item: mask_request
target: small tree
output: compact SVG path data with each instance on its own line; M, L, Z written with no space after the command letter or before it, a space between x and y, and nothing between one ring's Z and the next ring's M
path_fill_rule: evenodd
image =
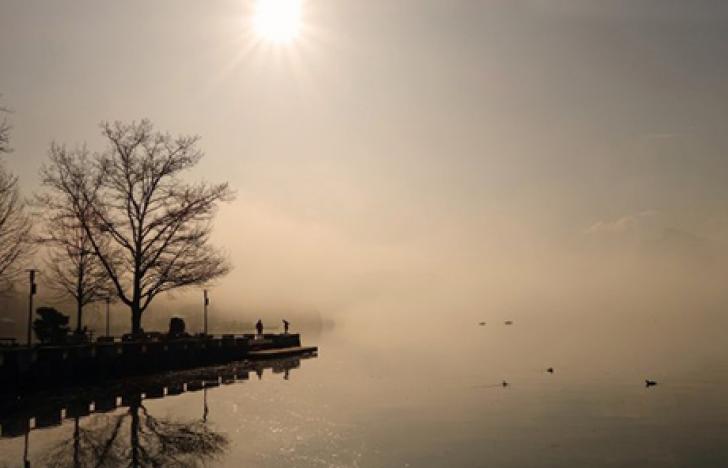
M50 248L46 268L50 287L62 295L71 297L75 300L77 319L76 332L80 333L82 329L83 308L87 305L107 298L111 294L113 285L103 265L96 254L87 234L78 218L79 216L87 220L93 214L88 204L83 204L83 197L79 192L73 196L82 201L82 205L77 210L68 204L58 203L58 199L49 194L36 195L36 204L44 215L45 224L43 233L38 237L38 241ZM68 152L64 147L52 145L50 150L51 158L62 158L61 154ZM86 159L86 150L78 150L79 155Z
M69 317L50 307L40 307L35 311L39 318L35 319L33 323L33 330L40 341L45 344L59 344L65 342L69 329L68 325Z
M188 184L181 181L178 175L197 164L203 154L197 147L198 137L174 137L154 131L150 122L145 120L139 123L102 123L102 134L110 144L108 150L94 157L92 162L85 154L77 152L51 152L50 163L42 171L43 185L49 189L50 209L70 209L86 234L95 254L108 274L119 299L131 309L132 333L141 331L141 316L156 296L163 292L191 285L203 285L227 273L230 267L225 257L208 244L212 218L220 201L231 200L232 194L227 184L210 185L204 183Z

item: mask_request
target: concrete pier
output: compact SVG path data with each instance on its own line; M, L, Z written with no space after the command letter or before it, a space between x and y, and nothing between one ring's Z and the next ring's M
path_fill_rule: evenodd
M158 337L131 341L107 340L88 344L60 346L10 347L0 347L0 389L18 387L48 387L71 382L80 382L131 375L137 375L169 370L174 370L219 364L245 359L277 357L315 351L315 348L301 348L300 334L229 335L169 339ZM278 355L265 355L271 350L289 350Z

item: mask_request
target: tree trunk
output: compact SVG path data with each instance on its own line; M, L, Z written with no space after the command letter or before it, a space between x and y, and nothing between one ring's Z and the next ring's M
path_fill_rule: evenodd
M142 313L141 304L141 278L139 274L139 266L142 261L138 259L135 263L136 267L134 274L132 296L131 306L132 320L132 334L137 334L141 332L141 317Z
M81 468L80 457L80 419L77 415L74 419L73 452L74 468Z
M81 300L77 300L77 325L76 330L79 335L82 329L82 316L83 304L82 306Z
M77 314L77 324L76 331L80 334L82 327L82 314L84 294L83 281L84 283L84 270L81 266L77 279L76 290ZM80 261L83 262L83 256Z
M140 452L140 444L139 433L140 427L139 406L136 402L130 406L129 411L132 417L130 428L130 435L131 455L130 466L136 468L140 466L139 454Z
M138 306L136 307L132 307L131 314L132 312L132 334L137 334L141 332L141 318L142 312Z

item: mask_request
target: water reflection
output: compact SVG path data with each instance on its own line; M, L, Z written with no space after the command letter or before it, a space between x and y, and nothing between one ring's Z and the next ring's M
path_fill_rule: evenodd
M203 419L191 421L179 422L151 415L142 403L141 395L136 395L125 413L108 418L97 418L84 428L80 428L79 417L75 417L73 437L59 443L43 457L42 465L51 467L84 466L194 466L223 453L228 443L227 437L210 429Z
M28 456L33 430L61 426L64 418L73 420L73 430L71 434L45 451L38 461L39 466L61 467L172 466L199 466L223 456L229 443L228 435L216 431L208 424L209 408L207 403L208 389L248 380L250 371L262 379L267 368L287 380L292 370L300 367L300 360L316 355L308 355L265 361L236 363L230 365L134 379L114 383L105 388L78 388L52 394L18 395L4 397L0 409L0 435L4 438L24 437L23 466L32 466ZM181 420L153 415L146 408L145 401L170 397L201 390L201 409L199 418Z

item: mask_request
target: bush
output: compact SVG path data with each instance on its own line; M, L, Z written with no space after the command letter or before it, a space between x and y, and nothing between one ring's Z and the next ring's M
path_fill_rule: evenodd
M38 339L44 344L62 344L66 342L69 331L68 323L69 317L51 307L40 307L35 311L39 317L33 323L33 329Z

